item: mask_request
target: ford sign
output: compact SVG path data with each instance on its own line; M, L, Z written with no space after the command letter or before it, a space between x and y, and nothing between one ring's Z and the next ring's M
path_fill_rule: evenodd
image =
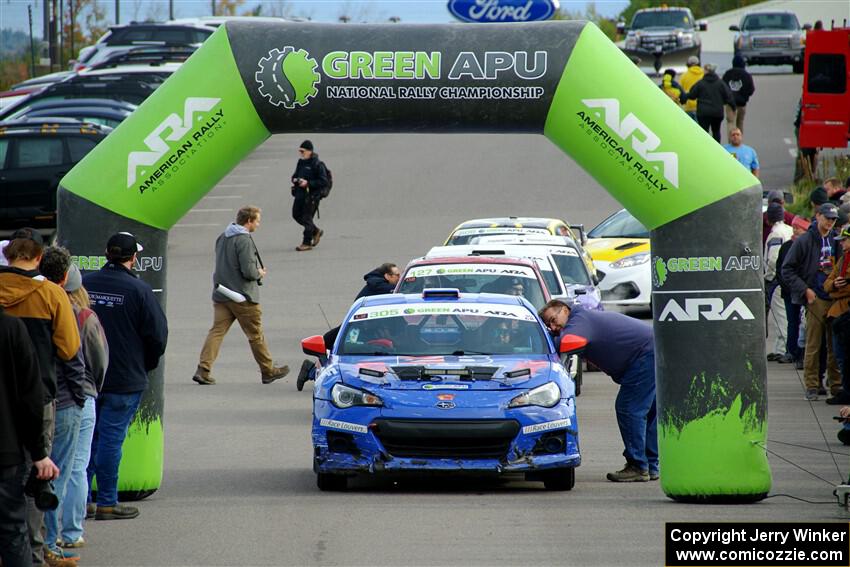
M559 0L449 0L448 9L455 17L467 22L525 22L545 20L550 18L559 8Z

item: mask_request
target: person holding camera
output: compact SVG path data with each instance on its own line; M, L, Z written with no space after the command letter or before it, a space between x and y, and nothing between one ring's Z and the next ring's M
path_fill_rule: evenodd
M259 227L261 220L261 209L254 206L243 206L237 213L235 222L230 224L216 240L215 249L215 270L213 276L213 294L214 320L203 345L198 366L191 380L203 385L211 385L217 383L211 374L223 339L234 321L238 321L247 338L255 360L260 368L262 384L269 384L289 374L289 366L278 367L274 364L265 339L262 326L262 313L259 302L259 287L267 273L251 235Z
M59 471L48 455L50 449L47 442L49 434L45 429L43 402L45 393L41 380L36 352L25 325L19 318L8 316L0 306L0 562L5 567L20 567L33 565L27 526L27 506L24 489L24 478L28 471L25 462L24 448L32 459L37 481L45 483L58 477Z
M0 268L0 306L4 307L8 315L20 318L24 323L34 346L43 387L43 430L48 455L52 449L55 426L57 387L56 358L67 361L74 359L80 347L80 338L72 308L65 292L59 287L45 279L38 270L44 251L44 241L39 231L31 228L21 228L13 233L9 244L2 250L9 266ZM50 558L44 539L44 513L37 507L33 498L27 497L27 522L33 563L40 565Z
M327 170L314 149L313 143L309 140L304 140L298 150L300 156L291 179L292 184L291 191L294 198L292 213L294 220L304 227L302 243L296 247L297 251L309 251L318 244L324 232L313 223L322 191L327 187L329 182Z

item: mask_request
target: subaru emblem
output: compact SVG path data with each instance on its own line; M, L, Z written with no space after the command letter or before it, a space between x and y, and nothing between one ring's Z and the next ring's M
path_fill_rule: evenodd
M446 410L455 408L455 403L450 401L441 401L436 404L437 408Z

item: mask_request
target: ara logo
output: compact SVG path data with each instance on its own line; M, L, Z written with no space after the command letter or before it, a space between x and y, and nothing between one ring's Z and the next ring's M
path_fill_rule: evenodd
M303 49L296 50L293 46L286 46L281 49L274 48L269 51L267 56L258 60L258 69L255 74L255 80L258 85L258 93L275 106L282 106L287 109L306 106L318 93L317 85L321 82L321 77L317 70L319 64Z
M675 299L669 299L658 318L660 322L676 321L681 322L691 322L703 319L709 321L743 320L754 320L754 315L741 298L735 297L727 306L722 298L685 298L684 307Z
M589 108L599 108L603 110L605 124L624 141L630 140L632 148L645 159L652 162L661 162L663 166L663 175L673 186L678 187L679 182L678 173L678 155L673 152L658 152L654 151L661 145L661 139L647 126L631 112L621 119L620 102L616 99L583 99L582 102Z
M184 109L182 118L176 112L169 115L143 140L150 151L141 151L131 152L128 157L127 180L127 187L132 186L136 181L139 167L154 165L169 151L169 142L180 141L193 126L195 115L209 111L220 102L221 98L211 98L189 97L184 101ZM179 155L173 157L175 161L179 159ZM167 130L169 135L162 136ZM186 144L191 147L191 142Z

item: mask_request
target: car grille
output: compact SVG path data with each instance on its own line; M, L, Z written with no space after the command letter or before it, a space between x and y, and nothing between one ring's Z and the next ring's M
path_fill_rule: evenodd
M641 38L640 45L643 50L654 51L657 46L661 46L663 50L675 49L678 45L676 36L645 36Z
M790 38L777 38L757 37L753 37L753 48L759 49L768 48L790 48L791 41Z
M519 430L519 424L512 420L405 420L379 419L374 421L375 427L374 432L389 454L396 457L443 458L501 458L507 454L511 441L515 438Z

